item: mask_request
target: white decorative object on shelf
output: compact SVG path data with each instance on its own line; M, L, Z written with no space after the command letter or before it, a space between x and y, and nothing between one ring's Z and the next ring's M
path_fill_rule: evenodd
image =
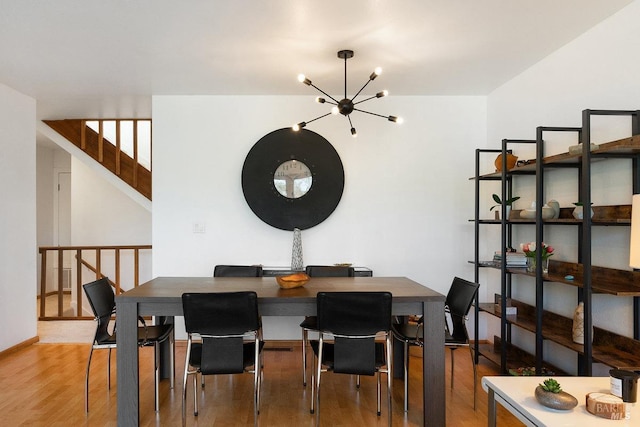
M551 200L547 202L547 206L551 207L554 211L554 214L553 219L555 219L559 218L560 210L560 206L558 201L554 200Z
M574 342L580 344L584 344L584 303L580 301L574 312L573 321L572 334L572 338ZM591 336L593 342L593 327Z
M575 155L581 154L583 150L583 146L582 144L578 144L576 145L570 146L568 150L570 154ZM599 145L592 143L590 145L590 151L593 151L599 149Z
M577 219L582 220L584 216L583 215L583 206L581 205L576 205L576 207L574 209L572 214L575 219ZM590 217L593 217L594 213L593 209L591 207L590 209Z

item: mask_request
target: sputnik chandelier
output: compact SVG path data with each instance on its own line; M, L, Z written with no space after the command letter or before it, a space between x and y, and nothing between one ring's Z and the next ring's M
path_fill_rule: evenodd
M317 97L315 101L322 104L326 103L334 106L330 112L322 115L306 122L300 122L292 127L293 131L298 131L310 123L332 114L341 114L347 118L349 122L351 135L356 138L357 133L350 116L352 112L356 111L384 118L392 122L402 124L402 118L395 116L386 116L357 108L355 106L375 98L379 98L389 95L386 90L379 92L374 95L356 102L355 101L358 96L370 82L374 80L382 71L380 67L377 68L372 72L367 81L351 99L347 98L347 59L352 58L355 53L351 50L341 50L337 52L337 57L344 60L344 98L339 101L316 86L305 75L301 74L298 76L298 80L308 86L311 86L329 98Z

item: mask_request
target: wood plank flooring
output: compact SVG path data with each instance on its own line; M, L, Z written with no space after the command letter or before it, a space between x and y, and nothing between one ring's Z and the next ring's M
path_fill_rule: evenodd
M42 344L38 343L0 358L0 426L116 426L116 371L113 357L112 386L108 391L106 383L106 351L96 351L92 365L90 385L90 412L86 416L83 408L84 376L89 349L89 344ZM299 343L269 343L273 348L265 352L265 365L261 411L259 417L259 426L314 426L316 420L309 412L310 390L302 387ZM329 373L322 377L320 426L387 426L387 409L383 399L381 418L376 416L376 385L374 377L363 377L361 390L356 391L354 377ZM188 393L187 426L234 426L253 425L252 392L252 375L207 377L205 389L199 389L200 414L195 418L192 411L193 397L191 387ZM152 348L140 350L140 383L141 426L179 426L181 422L181 381L185 350L184 343L177 342L176 388L172 391L167 380L161 382L161 411L156 414L153 409ZM446 386L447 426L485 426L487 422L487 395L478 384L477 411L473 411L473 386L471 361L466 350L457 350L455 364L455 388L449 389L449 355L447 350ZM393 400L393 426L421 426L423 422L421 410L421 357L411 356L410 409L406 415L402 410L402 381L394 381ZM499 427L523 425L500 406L498 416ZM498 373L486 360L479 365L478 378Z

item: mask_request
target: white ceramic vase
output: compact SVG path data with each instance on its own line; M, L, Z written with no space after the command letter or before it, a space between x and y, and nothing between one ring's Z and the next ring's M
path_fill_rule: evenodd
M584 344L584 305L581 301L576 308L573 316L572 337L573 341L579 344Z
M583 206L576 206L574 209L572 214L575 219L583 220ZM591 207L590 209L590 216L593 217L594 213L593 209Z
M580 344L584 344L584 303L580 301L574 312L573 320L572 333L572 338L574 342ZM593 343L593 326L591 330L592 331L591 336Z

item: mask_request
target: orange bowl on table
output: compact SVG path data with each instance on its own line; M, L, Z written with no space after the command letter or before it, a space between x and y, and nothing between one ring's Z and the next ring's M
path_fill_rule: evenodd
M280 287L284 289L290 289L299 287L303 286L308 282L310 278L307 274L303 273L296 273L291 275L281 276L276 276L276 280Z

